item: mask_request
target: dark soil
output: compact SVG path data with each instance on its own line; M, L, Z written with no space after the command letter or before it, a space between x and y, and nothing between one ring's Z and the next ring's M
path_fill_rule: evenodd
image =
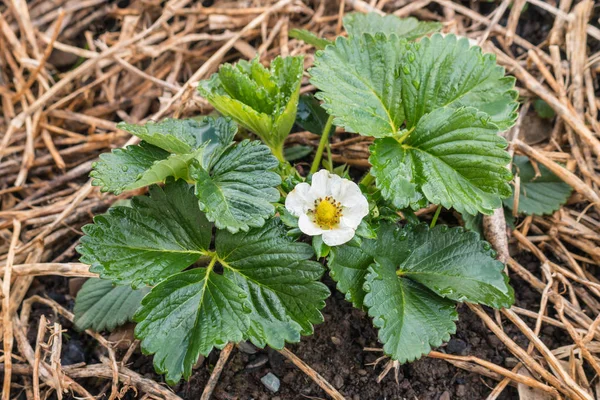
M365 313L352 307L335 288L333 281L327 276L324 280L333 293L324 310L325 322L316 326L314 336L303 337L300 344L289 345L289 349L306 362L332 384L349 400L417 399L421 400L484 399L498 382L458 368L442 360L426 358L401 366L396 384L393 371L378 384L376 379L386 363L385 359L376 366L371 365L383 354L378 352L364 351L365 347L380 347L376 331ZM285 400L329 397L307 376L277 352L270 349L257 349L250 345L235 349L223 372L213 398L221 400L279 399ZM459 306L460 319L457 324L457 331L448 344L437 350L452 354L476 356L507 368L514 367L516 359L466 306ZM62 360L64 365L82 362L93 363L99 362L97 352L102 349L86 335L75 332L67 320L59 319L67 331L64 337ZM215 351L199 365L188 382L183 381L172 389L184 399L199 399L218 358L219 351ZM34 284L29 294L43 293L69 308L73 307L73 300L67 293L67 278L46 278L40 283ZM519 279L511 281L516 293L518 306L532 310L538 307L539 295ZM162 377L154 372L152 358L137 352L130 361L129 368L151 379L162 382ZM551 349L562 345L565 333L547 325L540 336ZM281 385L277 393L270 392L261 382L261 378L270 372L279 378ZM527 346L527 341L520 332L509 323L504 326L506 333L521 346ZM99 392L107 381L89 380L82 382L88 390ZM521 255L521 263L534 272L540 267L529 255ZM53 314L48 307L36 305L31 317L35 320L43 313L51 318ZM499 399L519 399L515 387L507 387ZM30 332L30 341L35 342L35 332ZM125 398L134 399L135 395L131 391Z

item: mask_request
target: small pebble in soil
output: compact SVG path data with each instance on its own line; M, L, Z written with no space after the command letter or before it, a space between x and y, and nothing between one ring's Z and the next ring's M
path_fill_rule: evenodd
M451 400L450 392L446 391L444 391L439 398L439 400Z
M357 371L359 375L364 376L366 376L368 373L368 371L363 369L360 369Z
M240 351L247 354L256 354L258 350L254 345L249 342L245 341L247 342L240 342L237 346Z
M465 352L467 348L467 343L461 339L456 338L452 338L448 343L445 349L449 352L447 353L453 354L464 355Z
M272 392L275 393L279 390L280 386L280 382L279 378L272 373L269 372L269 373L261 378L261 381L266 388Z
M333 380L333 385L336 389L340 389L342 388L344 384L344 380L342 376L340 375L336 375Z
M76 339L69 339L63 346L61 362L63 366L75 364L86 361L82 342Z
M464 385L458 385L456 389L456 396L459 397L464 397L466 393L466 386Z
M506 357L505 362L505 366L508 368L513 368L517 365L518 361L516 358L512 357Z
M260 367L266 364L269 360L268 356L265 354L260 354L253 360L246 364L246 369L251 369Z
M331 339L332 343L337 346L341 345L341 343L342 343L340 339L334 336L332 336Z

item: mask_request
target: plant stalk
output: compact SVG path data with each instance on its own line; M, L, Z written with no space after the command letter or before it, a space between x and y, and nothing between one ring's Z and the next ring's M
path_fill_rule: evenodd
M367 187L372 184L375 180L375 177L369 173L367 173L361 180L359 183L359 184Z
M316 173L321 163L323 152L326 146L329 141L329 132L332 126L334 116L330 115L327 121L323 130L319 144L311 167L310 172L312 174Z
M275 147L271 146L271 150L275 157L283 164L284 164L288 161L286 161L284 155L283 144L281 146L277 147Z
M441 205L437 205L439 206L437 207L434 215L432 220L430 224L430 229L434 228L437 222L437 220L440 214L442 207Z

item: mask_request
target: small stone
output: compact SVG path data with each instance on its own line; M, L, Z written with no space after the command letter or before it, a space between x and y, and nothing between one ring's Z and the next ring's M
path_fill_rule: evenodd
M243 341L245 342L239 342L237 346L240 351L247 354L256 354L258 350L254 345L247 341Z
M512 357L506 357L504 361L507 368L513 368L517 365L519 361L516 358Z
M452 338L448 343L445 349L449 352L447 353L453 354L464 355L463 353L465 352L467 347L467 343L464 341L460 339L456 338Z
M342 341L338 338L334 336L332 336L331 339L332 343L337 346L341 345Z
M362 376L366 376L368 373L368 371L364 369L360 369L356 372L358 372L358 374Z
M84 349L82 342L76 339L70 339L63 344L62 353L61 364L65 366L70 365L81 363L86 361Z
M262 377L261 381L265 387L269 390L274 393L278 392L278 391L280 387L280 382L279 378L272 373L269 372L269 373Z
M456 393L457 397L464 397L466 394L466 386L464 385L458 385L456 389Z
M336 375L333 380L333 385L336 389L340 389L342 388L344 384L344 380L342 376L340 375Z
M446 392L443 392L439 398L439 400L451 400L451 397L449 392L448 391L444 391Z
M260 354L254 360L249 362L246 366L246 369L251 369L260 367L266 365L269 360L267 355L265 354Z
M360 396L357 394L353 395L353 396L352 400L360 400Z
M495 348L500 346L501 344L501 342L499 338L495 335L491 334L490 336L489 334L487 338L489 345Z

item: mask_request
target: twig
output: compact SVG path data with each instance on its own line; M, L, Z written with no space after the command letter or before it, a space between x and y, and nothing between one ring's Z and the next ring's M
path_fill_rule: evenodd
M291 361L295 365L307 375L320 387L330 396L335 400L344 400L345 398L327 381L319 374L315 371L307 364L286 348L284 346L279 352Z
M230 342L225 346L221 352L217 363L202 393L201 400L209 400L218 382L220 376L224 367L227 362L232 351L234 347L234 343Z
M13 337L13 330L12 317L10 313L10 292L12 267L15 255L15 250L18 242L21 229L21 223L17 220L13 220L13 232L3 277L2 286L2 291L3 295L2 302L3 330L4 362L5 366L4 375L2 395L2 400L10 400L10 389L12 380L11 377Z

